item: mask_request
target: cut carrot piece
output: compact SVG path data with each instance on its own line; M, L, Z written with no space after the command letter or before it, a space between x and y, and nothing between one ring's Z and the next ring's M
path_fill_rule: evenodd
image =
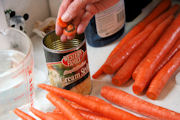
M180 66L180 51L178 51L168 63L161 69L153 79L149 86L146 94L149 98L154 100L157 99L161 92L165 86L169 79L173 74Z
M57 22L60 27L65 28L66 28L68 24L67 23L62 21L61 17L59 17L58 20L58 22Z
M70 120L85 120L79 113L78 111L77 111L66 102L57 96L53 94L50 93L47 95L47 99L54 105L59 109L60 109L64 116Z
M144 59L142 64L143 64L139 70L139 71L136 77L135 81L133 85L133 92L137 94L138 94L142 93L145 88L147 87L151 80L153 76L153 72L155 71L158 66L160 62L162 62L165 57L178 39L178 34L180 34L180 13L164 33L156 45L155 45Z
M59 88L56 88L56 87L44 84L39 84L38 86L41 88L46 90L52 93L69 100L75 102L80 105L89 109L96 113L98 113L108 118L114 119L117 120L117 119L120 120L140 120L140 118L132 114L115 107L108 105L103 104L95 102L94 100L91 100L84 96L80 94L67 90Z
M111 102L116 104L120 106L130 110L138 113L149 117L153 119L162 120L179 120L180 118L180 113L178 113L174 111L158 106L151 103L143 100L130 94L123 91L119 89L108 86L104 86L101 90L101 95L105 98Z
M30 107L30 111L35 115L41 119L44 120L58 120L54 117L50 116L47 114L34 108L35 107Z
M126 35L118 44L113 50L108 57L106 61L109 59L120 49L129 41L141 31L145 28L145 26L151 22L153 20L158 17L158 16L169 8L171 4L171 0L163 0L156 6L158 7L154 8L152 12L139 23L134 27L133 28L133 29L129 31ZM99 69L98 71L100 72L95 73L94 77L93 78L95 79L104 73L103 70L103 64Z
M18 116L24 120L36 120L36 119L24 112L17 108L15 110L14 108L14 113Z
M124 64L118 71L112 79L112 83L115 85L119 86L127 82L131 77L133 72L136 67L148 52L157 41L160 37L164 31L172 21L173 20L173 16L171 16L166 19L159 25L157 27L152 33L138 48L129 56L127 60Z
M180 6L176 5L170 9L166 12L164 13L156 19L149 24L143 31L138 34L130 41L121 48L118 52L113 55L111 59L107 60L103 67L103 71L108 74L112 74L118 70L129 56L133 51L135 49L152 33L155 28L169 16L174 14L179 8L179 7Z
M76 26L72 24L68 24L68 25L65 29L64 27L63 33L64 35L69 36L74 36L75 35L77 30L76 31Z

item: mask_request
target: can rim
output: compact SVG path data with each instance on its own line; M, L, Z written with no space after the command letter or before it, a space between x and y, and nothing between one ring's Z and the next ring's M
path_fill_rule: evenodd
M46 47L45 43L44 42L46 40L47 36L53 33L55 33L55 31L52 31L47 34L46 35L43 39L43 44L43 48L49 52L56 53L65 53L77 50L83 46L85 42L85 37L83 41L82 39L82 41L77 47L73 47L68 49L61 50L57 50Z

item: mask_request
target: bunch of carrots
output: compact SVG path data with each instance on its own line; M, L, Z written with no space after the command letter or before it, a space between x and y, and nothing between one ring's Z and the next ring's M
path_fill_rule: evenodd
M104 74L113 74L112 83L117 86L120 86L124 84L133 77L135 81L133 85L133 92L136 94L142 94L147 88L146 95L151 99L157 99L167 82L174 72L179 68L180 64L180 13L178 13L180 6L176 4L171 7L171 0L162 0L152 11L152 12L126 34L126 35L118 44L113 50L105 62L100 68L92 77L96 80L100 75Z
M180 120L180 113L158 106L143 100L125 92L119 89L108 86L106 86L102 87L101 91L101 95L110 102L108 102L95 96L85 95L87 96L67 90L55 87L50 85L44 84L39 84L39 87L49 92L47 95L47 99L56 107L53 111L45 112L39 110L33 107L30 108L30 110L34 115L38 117L42 120ZM19 109L15 108L14 113L24 120L35 120L35 118L24 112ZM140 117L128 112L123 110L118 107L113 106L111 103L113 103L132 111L133 111L142 115L143 115L147 117Z

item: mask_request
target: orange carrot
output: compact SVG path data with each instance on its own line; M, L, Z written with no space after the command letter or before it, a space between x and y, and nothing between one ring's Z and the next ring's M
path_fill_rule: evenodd
M141 117L143 120L153 120L153 119Z
M63 28L67 27L68 24L65 22L64 23L60 17L56 20L59 20L57 22L59 26Z
M128 81L131 77L132 74L134 70L138 64L144 57L152 47L157 41L160 37L163 32L168 26L172 21L173 20L173 16L170 16L166 19L159 25L157 27L143 43L129 56L127 60L124 64L118 71L112 79L112 83L115 85L119 86L123 84Z
M121 49L122 47L123 46L136 35L145 28L146 25L150 23L150 22L156 18L162 13L166 10L168 9L171 4L171 0L162 0L157 6L157 7L152 10L152 12L139 23L133 28L131 28L133 29L126 34L126 35L118 44L113 50L108 57L107 60L111 58L114 54L115 53ZM104 73L103 70L103 66L101 66L97 72L98 73L95 73L92 77L95 79L99 77L100 75Z
M108 118L107 118L94 113L89 111L78 110L79 113L87 120L113 120Z
M99 97L87 95L86 97L91 100L93 100L100 103L107 105L111 105L112 104L108 103L102 99L98 98Z
M153 73L158 66L161 61L163 61L163 59L173 46L178 39L178 34L180 34L180 13L164 33L158 42L151 50L148 54L143 61L141 68L139 70L134 83L133 86L133 92L137 94L139 94L143 92L143 91L147 86L150 82L151 78L153 77Z
M157 69L156 69L154 74L153 75L153 76L167 63L172 57L180 48L180 40L179 38L173 47L168 54L160 64ZM136 68L133 73L132 76L132 77L135 81L135 79L138 73L138 71L141 67L142 65L142 61Z
M72 120L85 120L79 113L78 111L77 111L63 100L57 96L53 94L49 93L47 96L47 99L54 105L59 109L60 109L64 116L69 119Z
M59 113L55 112L47 112L46 114L55 118L58 120L68 120L62 113L58 112Z
M179 49L180 51L180 38L179 38L173 47L170 51L166 56L162 62L161 64L160 62L160 64L156 70L155 69L155 73L156 73L168 62L174 55Z
M180 68L180 51L178 51L166 65L161 69L153 79L149 86L146 94L149 98L154 100L158 98L156 97L158 97L165 86L167 82L169 79L178 68L179 66Z
M65 29L64 27L63 34L67 36L71 36L75 35L77 30L75 29L77 29L75 25L73 24L69 24Z
M76 103L72 102L68 102L73 108L86 111L90 111L90 110Z
M180 113L175 112L171 110L158 106L151 103L143 100L139 98L125 92L119 89L108 86L104 86L101 90L101 95L105 98L113 103L114 103L120 106L130 110L146 116L150 117L154 119L161 120L179 120L180 118Z
M103 67L102 66L98 69L99 70L95 72L92 76L93 79L96 79L105 72L103 72Z
M17 108L15 110L14 108L14 113L18 116L24 120L36 120L36 119L24 112Z
M41 88L46 90L52 93L69 100L75 102L80 105L89 109L96 113L98 113L108 118L110 118L114 120L140 120L140 118L135 116L135 115L132 114L115 107L108 105L103 104L95 102L93 99L93 101L82 95L71 91L59 88L54 87L49 85L43 84L41 84L37 85Z
M43 112L38 110L33 107L30 107L30 111L35 115L41 119L44 120L59 120L57 119L56 118L49 115Z
M152 33L155 28L169 16L174 14L179 8L179 5L176 5L170 9L166 12L164 13L156 19L149 24L143 31L138 34L127 43L116 53L110 58L112 59L107 60L103 67L103 71L108 74L112 74L117 71L129 56L133 51L135 49Z

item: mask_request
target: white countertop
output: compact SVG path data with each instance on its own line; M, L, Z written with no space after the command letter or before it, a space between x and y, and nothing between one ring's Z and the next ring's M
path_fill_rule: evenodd
M138 97L150 102L156 104L175 111L180 113L180 68L169 81L159 98L158 100L151 100L144 95ZM35 35L31 38L33 43L34 49L35 70L35 77L34 82L37 83L35 84L44 82L46 83L48 82L47 77L47 71L44 54L42 46L42 38L39 37ZM123 36L111 44L108 45L103 47L97 47L99 48L92 47L87 44L87 47L88 55L90 72L91 76L97 71L99 67L103 64L107 57L115 46L117 45L120 40L124 35ZM101 77L96 80L92 80L93 84L93 88L91 94L100 97L100 90L102 86L107 85L113 86L115 87L117 86L112 85L111 80L111 76L109 75L102 75ZM142 14L132 22L126 24L125 34L128 31L145 16L146 16L153 7L157 4L159 0L154 0L154 3L151 3L145 10L144 8L143 14ZM36 103L41 104L43 106L39 105L39 109L45 110L50 109L46 107L50 104L50 103L46 100L44 94L38 94L38 99L40 95L43 100L44 101L38 102L39 100L36 101ZM116 88L121 89L136 96L132 91L132 86L133 80L131 80L125 85L121 87ZM46 106L43 105L44 104L46 104Z

